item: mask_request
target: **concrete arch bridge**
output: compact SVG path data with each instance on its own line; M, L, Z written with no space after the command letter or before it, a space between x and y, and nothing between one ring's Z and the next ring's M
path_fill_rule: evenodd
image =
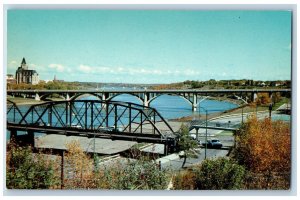
M290 94L292 89L214 89L212 90L101 90L37 90L8 90L7 95L13 96L18 96L35 98L37 101L45 99L51 95L55 94L60 96L66 100L74 100L83 95L87 95L88 94L96 97L103 101L112 101L116 97L122 94L127 94L131 95L135 97L145 106L149 106L151 102L157 98L162 95L172 95L181 97L187 101L190 104L193 111L196 111L198 106L200 106L200 102L209 96L214 95L221 95L232 96L245 102L254 101L259 93L268 93L271 99L275 93L286 94Z

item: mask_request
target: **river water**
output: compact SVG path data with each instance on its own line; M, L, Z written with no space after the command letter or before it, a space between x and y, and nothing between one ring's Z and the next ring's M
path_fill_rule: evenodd
M181 97L177 96L163 95L158 97L151 102L149 106L154 108L166 119L172 119L184 117L193 115L198 116L204 114L207 109L208 114L219 112L221 112L232 109L239 106L236 104L225 101L220 101L208 99L201 100L201 98L197 100L200 101L200 107L198 106L196 112L193 112L191 104L185 99ZM117 101L129 102L136 103L142 105L142 103L137 97L127 94L123 94L111 99ZM19 107L23 114L25 113L31 105L20 105ZM98 98L94 96L89 96L84 95L77 99L87 99L91 100ZM123 89L128 90L132 88L114 88L117 90ZM112 88L101 88L106 89L112 90ZM8 115L7 118L12 118L12 116ZM7 135L9 139L9 135L7 134ZM277 120L279 119L274 119Z

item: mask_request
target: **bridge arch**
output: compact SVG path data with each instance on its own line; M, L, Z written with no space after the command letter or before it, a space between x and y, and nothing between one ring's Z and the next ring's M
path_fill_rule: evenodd
M112 101L113 99L114 98L118 96L122 95L126 94L124 95L129 95L135 97L143 104L144 101L145 100L136 94L128 93L118 93L114 95L113 95L106 99L108 101Z
M41 94L40 98L39 96L40 100L44 100L48 97L53 95L57 95L63 99L66 100L65 95L64 97L63 93L62 93L56 92L58 93L49 93Z
M149 98L148 104L150 105L151 102L161 96L166 95L173 96L177 96L183 99L189 103L191 105L193 105L193 102L191 100L180 94L167 93L165 94L161 94L157 95L150 99Z
M79 98L80 96L89 95L93 96L99 99L100 100L102 100L102 96L96 93L92 93L86 92L88 93L79 93L75 94L71 97L70 98L71 101L73 101Z

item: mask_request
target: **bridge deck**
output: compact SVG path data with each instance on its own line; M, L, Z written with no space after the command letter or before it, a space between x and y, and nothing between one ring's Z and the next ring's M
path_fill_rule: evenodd
M54 127L41 127L24 125L18 124L14 124L8 123L6 127L10 130L27 131L38 132L48 134L54 134L70 136L76 136L92 138L102 138L114 140L122 140L133 141L142 142L159 143L164 144L168 139L168 137L164 138L163 139L160 135L148 134L142 134L125 132L107 131L102 131L102 132L95 130L95 131L80 129L70 129Z
M235 131L239 128L220 127L210 126L196 125L194 125L190 127L190 131L191 130L195 128L197 129L198 127L198 129L201 128L205 129L208 128L206 129L220 130Z

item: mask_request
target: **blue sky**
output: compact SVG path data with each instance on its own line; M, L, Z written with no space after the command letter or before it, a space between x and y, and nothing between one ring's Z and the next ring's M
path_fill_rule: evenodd
M7 73L14 74L23 57L25 57L30 69L35 69L43 80L52 80L55 74L58 79L69 81L112 82L132 83L168 83L189 80L203 80L214 79L218 80L231 79L280 80L290 79L291 73L291 12L287 11L185 11L101 10L9 10L7 26Z

